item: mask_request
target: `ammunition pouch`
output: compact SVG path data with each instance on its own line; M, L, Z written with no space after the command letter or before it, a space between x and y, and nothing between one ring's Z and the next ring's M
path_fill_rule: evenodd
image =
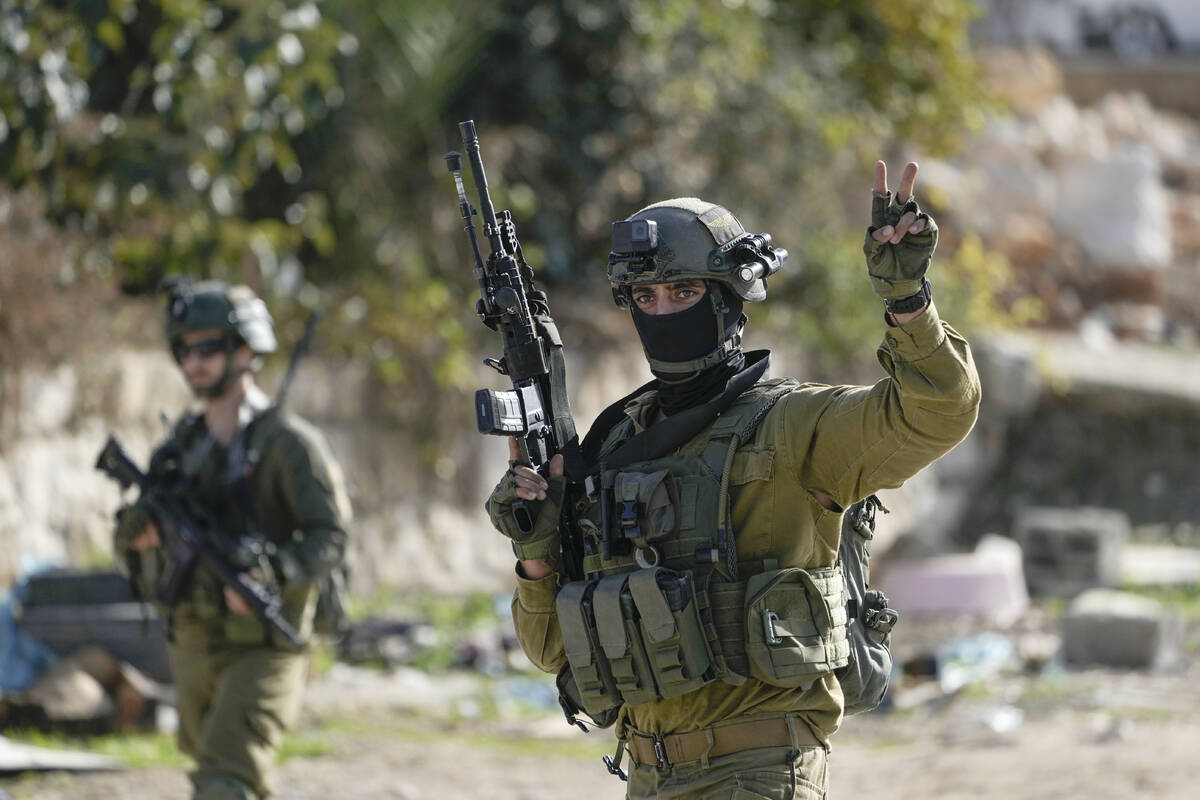
M613 493L616 506L616 523L622 535L637 547L642 548L677 533L680 527L679 494L676 481L665 468L651 473L635 472L618 472L614 480Z
M755 575L747 581L745 599L746 653L751 675L768 684L784 687L806 687L820 677L846 665L849 658L846 609L844 602L844 583L840 566L807 570L798 568L781 569Z
M661 568L652 568L569 584L558 594L557 609L563 632L565 648L582 709L593 715L626 703L632 705L686 694L716 679L714 660L700 611L700 602L691 575Z

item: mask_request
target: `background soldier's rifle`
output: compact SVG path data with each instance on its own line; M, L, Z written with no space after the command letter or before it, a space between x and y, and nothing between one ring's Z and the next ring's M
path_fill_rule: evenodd
M304 641L281 613L281 601L278 595L238 564L212 541L216 530L212 522L184 500L185 493L181 478L171 479L169 467L161 480L142 472L126 453L116 438L111 435L98 457L96 467L125 488L137 485L148 505L154 509L154 519L161 535L165 552L164 570L155 588L155 599L169 607L177 604L197 563L202 562L224 585L228 586L242 598L255 616L275 629L293 645L299 647Z
M510 210L496 212L491 200L473 120L458 125L479 196L479 211L468 202L462 178L462 155L456 151L446 154L447 167L454 177L462 219L475 264L474 272L482 292L476 310L483 324L502 335L503 357L485 359L486 364L511 380L512 390L479 389L475 395L475 410L480 433L515 437L520 447L521 460L545 475L552 455L563 453L567 477L582 475L582 457L566 390L562 340L549 311L546 293L534 288L532 270L523 257ZM564 571L570 580L582 578L582 544L569 502L564 501L560 531ZM539 503L517 499L513 507L515 519L522 530L532 530ZM484 261L471 217L480 214L490 252Z

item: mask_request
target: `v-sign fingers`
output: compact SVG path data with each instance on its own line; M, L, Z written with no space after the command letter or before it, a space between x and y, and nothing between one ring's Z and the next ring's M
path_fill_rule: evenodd
M874 180L873 191L879 194L883 194L887 192L887 169L884 161L878 160L875 165L874 170Z
M909 211L903 214L897 223L893 235L890 240L892 244L896 244L900 242L906 234L912 232L909 230L916 220L916 213Z
M908 202L913 197L915 181L918 170L918 165L914 162L909 162L906 166L901 179L897 194L897 202L903 204Z

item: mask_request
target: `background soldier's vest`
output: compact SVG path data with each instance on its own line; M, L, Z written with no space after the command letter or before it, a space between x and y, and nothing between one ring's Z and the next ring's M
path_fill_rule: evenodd
M232 556L238 551L240 540L263 543L270 541L251 481L260 460L288 425L279 408L272 407L260 411L237 436L229 448L219 447L208 438L202 415L188 413L177 423L166 448L174 448L182 477L193 489L187 500L196 504L204 516L216 522L213 538ZM220 582L199 564L183 588L178 605L189 618L215 626L224 635L250 636L266 641L272 639L269 631L259 622L250 618L233 619L227 612ZM344 623L348 569L343 563L319 581L311 629L320 634L336 634ZM284 588L283 572L275 563L268 552L255 563L242 563L248 556L240 555L234 559L244 567L257 569L256 577L278 591ZM245 629L231 635L230 628Z
M615 425L601 448L600 476L591 478L578 502L584 535L593 544L583 562L587 579L566 584L555 601L570 671L559 677L565 708L574 705L600 720L623 703L633 705L688 693L717 680L739 685L749 676L776 686L803 687L847 664L849 650L843 580L840 566L807 569L782 567L770 560L739 564L730 517L729 485L742 477L735 453L753 434L776 401L799 385L792 378L761 381L742 394L711 426L677 453L615 469L606 468L603 459L634 433L634 422L628 418Z

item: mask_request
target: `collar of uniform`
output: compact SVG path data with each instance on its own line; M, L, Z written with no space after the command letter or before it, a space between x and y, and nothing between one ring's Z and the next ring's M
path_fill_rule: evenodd
M650 389L626 403L623 411L635 423L635 434L640 433L650 426L658 409L658 390ZM730 378L726 385L727 391L738 382L745 383L748 376L762 361L768 361L766 368L747 385L740 387L743 391L755 382L769 377L769 350L754 350L746 352L746 364L742 371Z
M270 398L256 385L251 385L243 398L238 410L238 429L244 428L260 414L270 407Z
M640 433L651 424L653 416L658 410L657 391L652 389L640 395L627 403L624 408L624 412L635 424L635 433Z

